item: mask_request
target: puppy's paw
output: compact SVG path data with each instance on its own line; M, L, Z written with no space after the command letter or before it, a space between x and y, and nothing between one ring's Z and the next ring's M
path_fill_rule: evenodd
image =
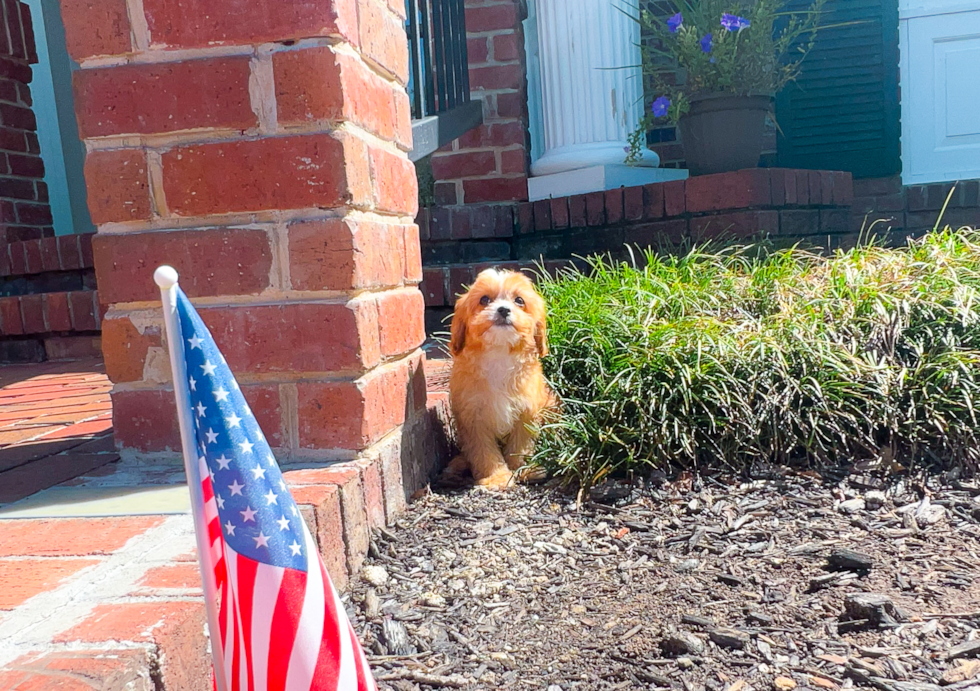
M436 488L450 490L465 488L471 486L473 481L469 474L463 474L454 472L450 469L446 469L434 482Z
M524 466L517 471L515 471L514 476L517 481L524 484L539 484L547 481L547 473L544 468L537 466Z
M472 477L465 457L457 454L442 472L436 480L436 486L445 489L458 489L472 485Z
M510 488L513 484L513 473L508 469L504 468L495 472L489 476L476 481L476 485L485 489L498 491Z
M451 474L463 476L469 474L470 471L469 464L466 458L463 454L458 454L448 464L444 472L447 474Z

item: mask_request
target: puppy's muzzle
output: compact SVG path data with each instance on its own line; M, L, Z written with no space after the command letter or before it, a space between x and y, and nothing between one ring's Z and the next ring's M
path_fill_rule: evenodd
M512 326L511 315L511 308L504 306L499 306L494 314L493 320L495 326Z

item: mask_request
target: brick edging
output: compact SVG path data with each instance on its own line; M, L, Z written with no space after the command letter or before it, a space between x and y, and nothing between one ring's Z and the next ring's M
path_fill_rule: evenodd
M448 401L443 397L433 397L424 411L365 453L364 457L319 468L295 470L284 469L284 477L317 541L326 566L336 587L343 591L362 565L369 548L371 531L389 525L406 509L411 498L428 484L434 474L448 459L452 443L449 422Z

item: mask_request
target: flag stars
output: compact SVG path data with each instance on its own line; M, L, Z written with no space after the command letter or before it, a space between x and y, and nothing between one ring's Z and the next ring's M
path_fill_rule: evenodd
M184 297L180 295L178 308L183 330L186 391L192 391L185 400L184 421L194 420L190 431L198 447L189 453L190 460L198 460L198 478L209 499L205 507L220 544L249 559L278 568L317 568L315 549L310 547L302 513L290 493L291 483L285 481L276 453L270 446L276 439L264 434L256 417L241 396L243 389L228 369L228 364Z

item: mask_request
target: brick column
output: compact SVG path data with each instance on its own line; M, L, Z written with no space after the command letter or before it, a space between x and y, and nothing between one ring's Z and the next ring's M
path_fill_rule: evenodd
M435 181L435 200L438 205L449 205L526 200L529 159L527 97L523 20L526 14L522 0L466 0L466 20L471 98L484 100L484 123L432 156L432 170Z
M100 297L107 312L102 329L106 367L113 384L115 440L124 453L177 452L179 443L153 268L162 263L172 263L226 357L269 440L285 459L342 460L380 454L378 443L401 443L400 429L422 418L426 403L420 346L424 338L419 233L413 221L417 202L415 173L406 153L411 143L407 82L407 48L402 0L251 0L245 12L240 0L62 0L68 46L81 67L75 77L77 119L87 149L86 172L91 215L98 228L94 249Z
M32 101L29 85L32 80L32 70L30 65L37 62L33 30L29 8L16 0L6 0L0 4L0 244L5 252L7 243L23 240L31 240L53 235L52 220L37 134L37 122L31 109Z

